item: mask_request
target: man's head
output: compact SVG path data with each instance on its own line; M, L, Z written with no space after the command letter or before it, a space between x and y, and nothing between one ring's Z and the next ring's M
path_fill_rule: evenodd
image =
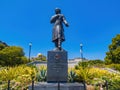
M61 12L62 11L58 8L56 8L55 11L56 14L60 14Z

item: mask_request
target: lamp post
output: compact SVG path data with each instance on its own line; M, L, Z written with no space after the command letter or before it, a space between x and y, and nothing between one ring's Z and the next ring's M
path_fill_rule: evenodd
M83 61L83 44L80 44L80 53L82 61Z
M29 61L30 63L30 59L31 51L32 43L30 41L29 46Z

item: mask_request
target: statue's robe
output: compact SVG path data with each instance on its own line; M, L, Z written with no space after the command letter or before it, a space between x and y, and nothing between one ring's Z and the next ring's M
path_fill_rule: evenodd
M52 15L51 22L52 23L54 23L52 35L52 41L54 42L58 41L59 38L61 41L61 42L65 41L64 30L62 22L63 23L66 25L67 23L67 21L66 21L64 16L61 14L57 14L53 16Z

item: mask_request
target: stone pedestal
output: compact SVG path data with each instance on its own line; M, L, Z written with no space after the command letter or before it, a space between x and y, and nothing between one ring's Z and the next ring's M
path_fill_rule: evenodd
M68 65L67 56L67 52L65 51L48 51L48 55L47 68L47 82L49 83L64 82L64 83L67 82L68 70Z
M58 83L39 83L34 85L34 90L86 90L84 88L84 85L81 83L60 83L58 87ZM32 88L30 85L29 90L32 90ZM59 88L60 89L58 89L58 88Z

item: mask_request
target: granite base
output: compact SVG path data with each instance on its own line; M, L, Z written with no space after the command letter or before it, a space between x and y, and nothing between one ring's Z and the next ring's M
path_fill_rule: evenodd
M81 83L60 83L58 86L58 83L38 83L34 85L34 90L86 90L84 88L84 85ZM32 90L32 86L29 86L29 90ZM60 89L58 89L58 88L59 88Z

